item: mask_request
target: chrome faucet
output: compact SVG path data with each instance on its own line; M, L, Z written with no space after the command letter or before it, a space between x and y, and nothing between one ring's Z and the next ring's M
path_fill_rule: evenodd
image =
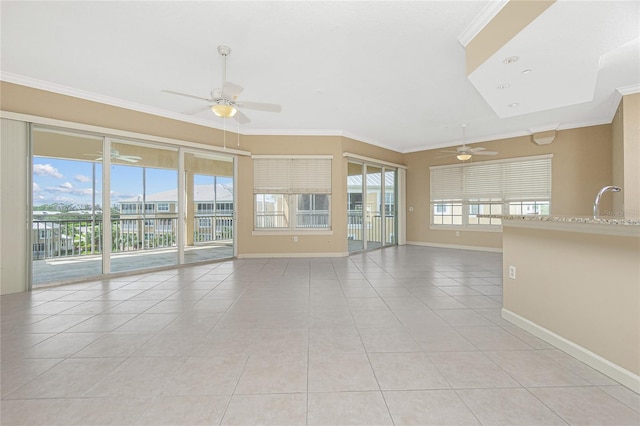
M608 191L614 192L618 192L622 191L622 188L615 186L610 185L602 188L597 194L594 202L593 209L593 215L594 219L598 217L599 215L599 206L600 200L603 194Z

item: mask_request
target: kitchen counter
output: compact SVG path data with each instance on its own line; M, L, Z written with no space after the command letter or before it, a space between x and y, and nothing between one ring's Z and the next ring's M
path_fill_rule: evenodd
M529 228L540 228L559 231L578 232L597 234L636 237L640 237L640 219L602 216L595 218L587 216L566 216L544 215L477 215L481 218L497 218L502 220L503 226L507 226Z

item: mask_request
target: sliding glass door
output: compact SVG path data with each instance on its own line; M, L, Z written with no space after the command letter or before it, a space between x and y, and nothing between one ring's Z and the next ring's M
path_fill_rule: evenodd
M234 183L233 174L234 166L232 157L193 152L186 152L184 156L186 183L186 230L184 250L184 257L185 263L199 262L216 259L229 258L234 256Z
M34 286L54 280L61 282L99 275L103 272L101 259L102 249L102 164L98 159L102 150L102 137L36 128L32 132L32 213L31 226L32 282Z
M348 224L347 235L349 252L354 252L379 248L388 245L397 244L397 214L396 201L397 169L371 164L350 161L348 165L348 173L347 182Z
M349 252L355 252L364 250L364 229L363 206L363 198L364 190L362 177L364 166L362 163L348 162L347 193L347 206L348 210L347 215L348 216L347 227L348 248Z
M87 134L55 128L34 126L31 132L32 168L32 212L31 216L32 286L69 282L111 273L141 270L234 257L234 156L139 141L115 139L102 135Z
M380 248L383 243L383 229L382 212L383 188L381 184L382 168L374 166L366 165L366 194L364 224L366 232L367 249L371 249Z
M384 205L383 209L384 235L384 245L393 245L397 244L397 201L396 191L397 185L397 169L391 169L384 167Z
M177 264L178 194L178 151L174 148L159 147L112 140L110 147L111 233L110 273L173 265Z

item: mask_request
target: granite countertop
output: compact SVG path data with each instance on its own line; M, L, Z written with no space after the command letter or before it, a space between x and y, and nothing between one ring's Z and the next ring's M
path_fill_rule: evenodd
M543 215L480 215L477 217L492 218L496 218L506 220L540 222L547 222L571 224L586 224L607 225L640 226L640 219L631 219L619 217L612 217L604 216L595 218L587 216L565 216Z

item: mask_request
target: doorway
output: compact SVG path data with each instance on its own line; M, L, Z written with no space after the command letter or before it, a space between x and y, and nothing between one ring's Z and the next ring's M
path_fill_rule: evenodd
M347 228L348 249L351 253L376 249L386 246L397 244L397 172L395 168L362 162L349 161L348 165L347 190Z

